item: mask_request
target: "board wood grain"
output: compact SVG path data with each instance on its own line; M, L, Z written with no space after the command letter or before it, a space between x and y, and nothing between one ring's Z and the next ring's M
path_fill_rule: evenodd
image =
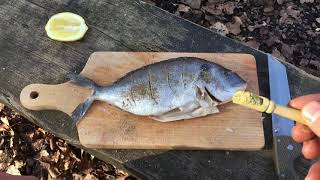
M125 149L211 149L244 150L256 150L264 147L264 138L263 127L261 119L261 113L230 103L218 107L221 113L198 118L163 123L144 117L134 115L123 111L104 102L96 101L88 111L86 115L77 126L80 141L82 145L92 148ZM248 90L253 92L259 94L255 58L251 55L247 54L227 53L189 53L155 52L95 52L90 57L81 74L93 80L100 85L105 85L109 84L133 70L148 64L176 57L186 56L202 58L219 64L238 73L243 78L248 82ZM56 85L36 84L32 84L24 88L21 93L20 98L22 105L29 109L36 110L57 110L62 111L70 115L77 105L89 96L91 91L87 89L73 85L66 81L65 83Z

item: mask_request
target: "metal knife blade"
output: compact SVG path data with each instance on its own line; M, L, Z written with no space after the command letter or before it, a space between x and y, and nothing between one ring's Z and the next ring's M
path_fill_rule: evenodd
M277 172L279 179L288 179L292 180L297 179L303 179L303 178L296 169L296 164L299 163L299 158L301 158L301 145L294 142L294 141L291 137L291 130L294 125L294 122L290 120L272 113L273 138L274 148L274 158ZM288 82L286 69L284 65L274 58L272 55L268 54L269 81L270 87L270 99L278 104L286 106L291 99L290 95L289 86Z

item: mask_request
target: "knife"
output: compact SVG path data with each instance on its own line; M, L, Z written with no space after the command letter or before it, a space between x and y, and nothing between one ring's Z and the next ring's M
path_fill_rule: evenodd
M276 114L272 114L273 143L274 145L273 152L274 150L274 159L276 167L277 174L280 179L286 179L291 180L300 179L304 179L306 172L307 168L305 166L309 165L303 157L301 153L302 146L293 140L291 136L291 130L294 125L294 121L288 119L284 117L280 116ZM286 68L283 64L270 54L267 54L268 58L269 79L270 89L270 98L275 102L280 105L286 106L291 99L290 94Z

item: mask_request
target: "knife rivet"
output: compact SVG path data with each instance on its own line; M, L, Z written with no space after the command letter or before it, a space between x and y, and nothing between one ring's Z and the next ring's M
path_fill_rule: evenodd
M287 147L288 150L292 151L294 148L292 144L289 144Z

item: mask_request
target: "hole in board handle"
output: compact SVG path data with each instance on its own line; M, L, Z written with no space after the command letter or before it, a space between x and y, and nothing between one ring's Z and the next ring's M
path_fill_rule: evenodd
M36 99L39 95L39 93L35 91L32 91L30 94L30 98L32 99Z

